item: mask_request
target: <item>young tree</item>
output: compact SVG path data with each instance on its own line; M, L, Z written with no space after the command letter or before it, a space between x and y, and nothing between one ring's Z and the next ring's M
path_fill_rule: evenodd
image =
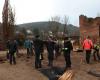
M2 13L2 21L3 33L4 45L9 38L13 38L14 36L15 22L15 14L12 9L10 3L9 5L9 0L5 0L5 1Z
M15 13L12 8L10 4L9 3L9 7L8 20L9 28L10 34L9 32L9 37L14 37L15 35Z
M64 16L64 31L63 29L64 35L67 35L68 37L68 31L67 27L69 23L69 18L66 16Z

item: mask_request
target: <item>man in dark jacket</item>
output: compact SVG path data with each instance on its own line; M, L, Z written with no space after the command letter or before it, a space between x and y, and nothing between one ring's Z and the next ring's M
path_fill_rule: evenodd
M17 46L16 39L15 41L12 37L9 42L9 48L10 60L10 64L13 64L11 63L16 64L16 56Z
M39 35L36 35L36 37L34 41L33 40L35 54L35 68L41 68L42 67L41 62L41 52L43 48L43 41L39 39Z
M53 63L54 55L54 49L55 43L52 38L53 37L49 37L48 41L46 43L48 54L48 62L49 60L48 66L53 67Z
M70 54L72 49L73 49L71 41L67 38L69 37L65 37L64 40L64 49L63 47L65 61L66 61L66 69L69 68L71 68L71 59Z

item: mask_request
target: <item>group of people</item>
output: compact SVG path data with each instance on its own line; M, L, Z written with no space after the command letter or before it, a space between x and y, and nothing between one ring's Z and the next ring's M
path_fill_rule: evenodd
M36 36L36 39L32 42L34 42L34 47L35 55L38 55L34 58L36 58L35 61L35 66L36 68L41 67L41 60L40 61L39 56L41 56L41 54L43 51L43 45L45 44L47 48L48 54L48 66L52 66L51 67L53 66L54 54L54 49L57 54L55 55L60 55L58 54L62 52L59 52L59 48L61 48L61 49L63 52L64 58L66 63L65 67L67 68L71 68L71 51L73 50L73 46L70 39L68 37L64 37L64 41L63 46L59 47L61 46L59 44L57 47L57 43L58 44L56 40L52 40L54 39L51 37L49 37L47 41L43 41L39 39L39 36ZM90 59L92 52L93 49L93 53L94 61L98 60L99 61L100 61L100 57L99 50L100 49L99 42L94 44L92 40L91 41L90 36L86 36L88 37L83 41L82 47L83 45L83 49L86 53L86 60L87 64L90 64ZM40 63L40 66L37 65L39 65Z
M53 37L49 36L48 39L49 40L43 41L45 40L41 40L39 35L36 35L34 39L35 40L30 41L32 40L27 39L25 40L24 45L24 46L27 50L27 58L28 58L33 55L33 50L34 48L35 63L35 68L38 69L36 68L40 68L42 67L42 63L41 62L43 58L44 45L46 47L48 54L47 53L48 57L48 66L53 67L53 61L55 56L57 59L58 54L59 56L61 52L59 52L59 50L60 48L62 52L63 51L64 58L66 63L65 66L66 70L67 68L71 68L71 51L73 50L73 46L70 39L68 37L64 37L63 47L60 47L60 46L57 41L58 40L54 40ZM82 45L85 52L86 50L86 61L88 65L90 62L90 58L92 49L94 49L93 56L94 56L94 60L97 60L97 57L99 61L100 60L99 49L99 47L100 49L99 44L93 44L93 43L89 36L83 41L83 45ZM15 55L18 50L18 46L17 48L18 44L17 41L12 38L11 40L8 40L7 45L9 56L9 60L10 64L14 64L12 63L16 64L16 60ZM55 50L55 54L54 52Z
M28 39L25 40L24 45L24 46L27 50L27 58L28 58L33 55L33 51L32 51L34 48L35 62L35 68L41 68L42 66L41 62L43 58L43 54L42 54L44 50L44 46L46 47L48 54L47 53L48 57L48 66L53 67L53 61L55 56L57 58L59 54L60 56L59 48L60 50L60 45L59 45L57 40L54 40L54 38L50 36L49 35L48 40L41 40L39 35L36 35L34 39L32 41ZM7 52L9 56L9 60L10 64L14 64L12 63L16 64L16 60L15 55L18 50L18 45L17 41L12 38L13 39L8 40L7 43L7 50L8 48ZM64 52L64 56L66 63L66 68L68 67L72 67L71 66L70 51L74 48L73 47L69 39L67 38L69 37L65 37L64 40L63 47L62 51Z
M43 46L45 45L47 49L48 53L48 66L53 67L53 63L54 57L56 53L56 55L57 58L57 54L58 56L60 52L59 51L60 46L58 44L54 39L53 41L53 38L49 36L48 39L49 40L44 41L40 39L39 40L39 36L36 36L36 37L33 42L35 42L32 44L34 44L35 58L35 68L41 68L42 66L41 61L41 57L42 57L41 53L43 53ZM70 56L70 52L73 48L71 43L69 39L67 38L69 37L65 37L64 40L64 47L63 52L64 50L64 56L66 63L66 68L71 68L71 61ZM54 49L55 51L56 52L54 55Z

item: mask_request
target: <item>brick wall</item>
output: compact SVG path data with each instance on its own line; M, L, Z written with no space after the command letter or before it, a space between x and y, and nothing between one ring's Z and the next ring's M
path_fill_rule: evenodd
M83 15L81 15L79 16L79 20L80 32L81 38L84 38L89 35L93 40L94 42L98 40L99 40L100 34L100 17L93 18L89 18Z

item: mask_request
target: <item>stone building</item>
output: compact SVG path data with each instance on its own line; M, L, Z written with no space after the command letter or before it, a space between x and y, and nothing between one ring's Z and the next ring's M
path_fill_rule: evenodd
M100 37L100 17L93 18L89 18L83 15L80 15L79 18L80 34L82 41L85 37L86 39L86 36L90 36L92 39L94 43L98 41L100 41L99 39Z

